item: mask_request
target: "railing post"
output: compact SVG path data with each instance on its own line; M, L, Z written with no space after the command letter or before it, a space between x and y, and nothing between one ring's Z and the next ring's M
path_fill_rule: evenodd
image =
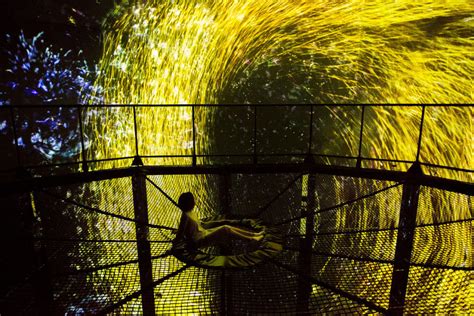
M32 281L36 296L38 312L39 315L49 315L53 314L53 297L49 277L49 266L48 266L46 250L44 246L44 241L40 240L42 236L42 230L40 226L39 215L36 206L34 192L29 192L28 200L26 203L27 205L22 213L24 226L24 235L30 255L30 262L34 272L34 275Z
M309 132L308 152L308 155L310 155L312 154L313 132L313 124L314 110L313 105L311 105L310 112Z
M357 168L361 168L362 158L362 151L363 135L364 119L365 111L365 107L366 106L362 105L361 116L361 122L359 140L358 153L356 165Z
M17 163L17 176L20 177L27 177L28 175L27 171L23 168L22 163L20 156L20 150L18 142L18 135L16 127L16 121L13 106L10 106L10 112L12 127L12 131L14 140L13 142L15 146L16 159Z
M422 113L420 121L420 125L419 132L417 149L416 158L416 162L420 161L419 160L421 148L422 140L423 129L425 113L426 108L424 104L422 107Z
M147 203L146 180L145 175L138 170L132 177L132 182L135 220L139 221L135 224L136 229L137 249L138 252L140 283L142 291L142 299L143 315L155 315L154 294L154 288L148 286L153 282L150 244L148 238L149 233L148 228L148 212Z
M221 310L222 314L230 316L234 314L233 309L233 294L232 275L225 269L222 274L221 293L221 304L222 302ZM221 210L222 215L231 216L231 198L230 194L231 182L231 176L228 172L223 174L219 175L220 179L219 191ZM224 247L221 250L223 254L228 255L232 253L231 249L228 247Z
M305 214L306 212L305 234L305 238L300 239L300 254L298 260L298 267L300 272L298 281L297 304L297 310L298 314L307 314L308 310L309 302L312 291L312 285L308 278L312 273L311 268L312 250L314 239L314 229L315 223L314 212L316 205L315 195L316 191L316 175L310 173L308 176L307 191L307 200ZM308 156L305 162L309 164L315 161L312 156Z
M192 141L193 145L192 160L192 166L195 167L197 163L196 152L196 135L195 116L195 107L196 106L192 105Z
M81 162L83 172L87 172L88 171L88 167L87 163L86 154L85 143L84 139L83 122L81 107L77 107L78 115L79 126L80 132L81 150L81 154L82 164Z
M258 163L257 152L257 106L254 106L254 115L253 140L253 163L256 164Z
M389 309L388 311L390 315L402 315L404 307L409 274L410 263L415 231L420 185L416 183L415 177L422 174L421 168L418 163L414 163L408 171L408 176L407 181L403 186L402 198L399 219L399 226L398 230L392 279L389 304Z
M138 128L137 121L136 108L134 104L133 109L134 129L135 149L135 156L132 163L133 166L142 166L143 164L142 160L139 153L138 134Z

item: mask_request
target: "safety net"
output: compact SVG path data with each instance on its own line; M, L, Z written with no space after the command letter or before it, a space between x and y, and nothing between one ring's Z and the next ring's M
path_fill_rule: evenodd
M212 314L264 314L273 315L334 313L339 314L368 313L383 313L389 311L393 277L405 183L324 174L284 173L226 173L192 175L184 174L152 175L142 174L146 193L147 219L136 217L133 177L124 177L44 188L2 198L3 210L21 215L4 234L9 255L2 262L2 269L12 271L6 277L0 305L5 314L21 312L31 314L49 311L53 314L142 314L147 299L157 314L175 313ZM468 312L472 298L472 229L474 214L471 195L420 186L413 237L413 245L404 308L407 313ZM181 213L175 204L180 194L186 191L194 192L198 217L226 216L230 218L257 218L280 233L282 249L254 265L236 264L230 269L213 269L192 261L186 263L173 254L172 248ZM137 227L146 227L151 274L148 278L140 273L142 242L137 234L141 234ZM248 252L245 245L234 242L231 247L234 254ZM211 255L222 255L224 250L212 247L205 250ZM15 249L20 241L27 251Z

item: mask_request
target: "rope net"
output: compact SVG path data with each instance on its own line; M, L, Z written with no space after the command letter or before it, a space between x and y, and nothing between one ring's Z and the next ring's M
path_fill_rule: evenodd
M386 312L389 308L403 188L403 183L327 175L277 174L204 174L200 175L147 175L146 188L148 212L148 224L135 218L132 179L127 177L42 189L29 194L12 195L0 199L12 226L4 232L5 249L10 255L0 263L2 271L12 271L5 278L1 289L0 312L5 315L22 313L30 314L48 310L55 314L74 315L78 313L143 314L136 224L148 226L153 286L154 309L157 314L254 314L285 315L305 312L311 314L330 313L345 314ZM405 307L407 313L468 312L473 289L469 287L473 267L472 250L472 229L474 214L471 196L421 186L419 198ZM207 269L182 262L172 255L172 244L181 214L175 203L181 193L189 190L195 195L197 215L201 218L219 215L244 218L258 218L271 227L277 227L284 236L283 251L256 266L245 269L221 270ZM307 236L312 236L309 252L304 252L302 246ZM221 250L216 247L207 250L217 255ZM308 265L304 265L304 256L309 256ZM314 217L314 226L307 225ZM310 177L314 177L313 192Z

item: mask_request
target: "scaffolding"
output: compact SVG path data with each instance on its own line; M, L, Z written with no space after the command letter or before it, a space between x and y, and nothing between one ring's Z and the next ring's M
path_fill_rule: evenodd
M0 311L6 314L76 315L81 313L122 315L187 314L264 315L373 313L377 314L428 313L439 311L466 312L470 310L472 269L473 184L425 174L423 168L443 168L472 175L472 170L447 166L440 166L420 161L426 107L422 106L416 154L413 160L362 157L366 106L361 106L360 126L357 156L318 154L313 147L316 106L302 106L308 115L308 141L301 152L267 154L260 152L258 114L262 110L257 106L227 106L251 114L251 151L245 154L199 154L196 145L195 114L200 106L188 106L192 114L192 146L188 165L143 165L143 158L171 158L163 155L148 156L140 155L136 107L133 107L135 156L125 157L133 164L128 167L92 171L90 166L101 161L86 160L82 115L78 115L82 150L79 161L27 166L22 160L15 123L12 128L17 164L14 177L6 177L0 185L0 201L9 212L9 246L12 251L3 261L18 265L15 272L4 277L7 288L2 291ZM180 213L175 204L181 189L197 182L202 190L195 192L200 216L224 215L245 218L258 218L284 234L283 252L257 265L233 269L209 269L179 260L170 252ZM367 167L363 162L373 162L410 164L407 170L391 170ZM243 163L208 163L213 158L245 158ZM79 165L82 170L73 172L57 172L62 166ZM343 159L344 164L323 164L318 158ZM20 108L9 107L11 121L16 122ZM245 251L245 246L234 244L233 251ZM292 106L281 106L290 114ZM87 109L78 106L78 114Z

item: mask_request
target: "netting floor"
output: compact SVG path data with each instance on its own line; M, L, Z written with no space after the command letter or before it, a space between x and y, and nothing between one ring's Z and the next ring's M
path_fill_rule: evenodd
M328 175L314 175L313 181L307 174L231 174L227 180L216 174L206 175L151 175L144 178L148 219L137 217L137 203L134 180L128 177L61 186L1 198L0 203L22 216L16 222L12 221L11 233L5 247L12 255L2 260L3 281L0 304L1 315L91 315L95 314L128 315L148 314L144 302L151 299L154 314L220 315L381 314L390 311L396 261L399 234L404 232L399 221L405 187L403 183ZM420 186L417 215L413 229L413 246L404 307L405 313L466 313L472 308L472 233L473 219L472 196ZM180 261L171 251L181 212L172 204L184 190L195 191L197 211L201 218L223 213L246 218L258 217L271 227L277 227L283 235L283 251L255 266L232 269L207 269ZM144 274L144 258L150 262L150 274ZM143 241L149 248L148 257L144 256ZM141 240L142 232L146 227L146 238ZM165 194L155 187L164 188Z

